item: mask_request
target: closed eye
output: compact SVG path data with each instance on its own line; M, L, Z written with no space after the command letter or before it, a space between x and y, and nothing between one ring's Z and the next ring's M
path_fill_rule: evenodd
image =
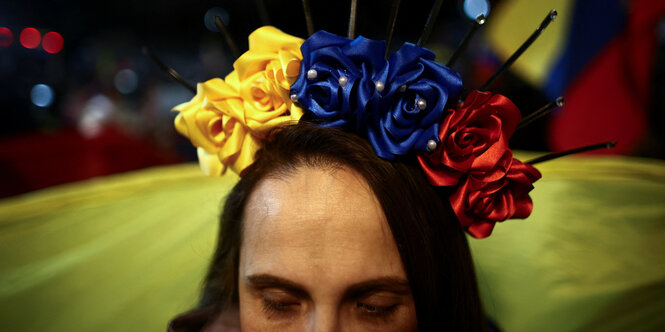
M301 305L301 298L291 292L287 289L283 289L275 287L268 287L260 290L263 310L267 314L271 316L279 315L280 316L287 316L298 311Z
M300 302L290 302L274 301L263 298L263 310L268 314L286 314L294 312L300 307Z
M385 306L380 306L368 304L366 303L358 302L357 307L363 314L375 317L386 317L394 313L398 306L397 304L393 305Z

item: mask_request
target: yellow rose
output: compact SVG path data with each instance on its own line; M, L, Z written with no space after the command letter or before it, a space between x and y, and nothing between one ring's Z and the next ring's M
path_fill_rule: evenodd
M174 111L180 112L175 120L175 126L178 132L187 137L197 149L200 166L207 175L217 176L223 174L228 167L239 174L254 161L254 154L259 149L267 131L276 126L285 122L297 122L303 114L303 110L289 99L289 89L298 77L302 57L300 47L304 40L288 35L273 27L265 26L254 31L249 37L249 49L234 62L234 70L224 80L216 78L197 85L197 94L192 100L175 107Z

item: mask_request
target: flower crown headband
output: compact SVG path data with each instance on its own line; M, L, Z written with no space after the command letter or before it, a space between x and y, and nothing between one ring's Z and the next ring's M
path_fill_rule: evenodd
M496 222L514 218L527 218L533 209L529 193L541 175L533 164L565 155L615 145L609 142L549 155L524 163L514 158L508 143L514 131L562 104L562 97L523 119L519 110L509 99L501 95L477 90L471 91L462 103L457 101L463 91L461 76L449 67L485 18L480 15L447 66L436 63L434 52L407 42L386 60L387 42L361 37L352 39L321 31L315 32L306 40L286 34L271 26L261 27L249 35L249 49L234 62L234 70L223 79L217 78L198 84L194 99L173 108L179 113L174 121L177 131L191 140L197 151L200 167L206 175L219 176L229 168L240 175L254 160L254 156L271 128L300 120L305 113L320 126L341 128L367 139L379 157L392 161L415 153L423 171L432 185L452 188L449 201L461 225L474 237L483 238L490 235ZM488 85L519 56L557 14L553 10L529 39L483 87ZM175 80L182 81L178 74L149 53ZM433 21L433 9L423 35L428 35ZM216 22L221 31L226 31L217 17Z

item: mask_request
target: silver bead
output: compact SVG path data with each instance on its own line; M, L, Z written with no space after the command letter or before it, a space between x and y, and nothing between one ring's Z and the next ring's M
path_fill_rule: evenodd
M402 85L399 87L399 91L401 92L405 92L407 90L407 86L406 85Z
M419 109L421 110L425 110L427 106L427 104L425 100L421 98L417 98L416 100L416 104Z
M343 87L348 83L348 77L344 76L340 76L338 80L339 85Z
M298 102L298 98L297 94L294 93L290 95L290 99L291 99L293 103Z
M312 80L316 79L318 75L318 73L315 69L311 69L307 71L307 79Z
M375 85L376 91L380 93L384 90L385 86L383 82L381 81L376 81Z
M430 153L431 152L435 151L438 145L436 141L434 140L428 140L427 145L427 149Z
M476 17L476 21L478 25L483 25L486 21L486 17L482 14Z

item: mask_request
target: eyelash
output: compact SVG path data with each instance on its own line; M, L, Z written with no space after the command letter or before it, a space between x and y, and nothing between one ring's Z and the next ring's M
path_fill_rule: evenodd
M386 318L393 314L396 310L398 306L397 305L387 306L374 306L358 302L357 307L362 310L363 313L368 315L372 317L381 318Z
M289 313L294 310L293 306L297 306L299 304L295 303L273 301L263 298L263 309L266 314L273 315L285 315Z

